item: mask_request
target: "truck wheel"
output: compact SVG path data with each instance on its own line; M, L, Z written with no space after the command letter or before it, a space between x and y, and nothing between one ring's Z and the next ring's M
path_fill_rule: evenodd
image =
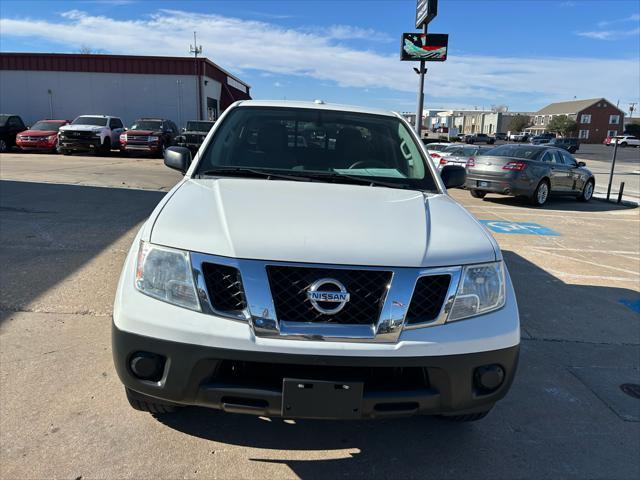
M481 199L485 197L487 192L482 191L478 190L470 190L470 193L473 198L477 198Z
M469 422L476 421L482 419L487 416L491 409L481 412L468 414L458 415L445 415L442 417L449 421L458 422Z
M550 188L548 180L544 179L538 184L530 199L531 203L535 206L543 206L547 202L550 192Z
M105 156L109 154L111 150L111 142L110 138L105 138L104 142L102 144L99 149L98 154L101 156Z
M70 150L64 149L61 148L60 150L60 154L61 153L66 156L70 156L72 152Z
M8 151L8 147L7 143L4 139L0 139L0 153L4 153L4 152Z
M156 400L151 397L133 391L125 387L126 396L130 406L136 410L156 414L166 414L175 412L176 408L175 406L167 404L157 403Z

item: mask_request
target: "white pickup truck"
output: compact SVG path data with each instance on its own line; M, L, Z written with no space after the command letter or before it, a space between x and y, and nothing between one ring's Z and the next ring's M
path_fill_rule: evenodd
M90 152L102 155L108 154L112 148L119 148L119 137L125 130L122 120L117 117L102 115L82 115L73 120L69 125L64 126L59 129L58 142L58 150L63 154L68 155L74 152Z
M193 160L187 147L169 147L165 152L165 163L185 176L163 199L138 233L125 261L114 304L112 342L115 366L133 408L163 414L182 406L195 405L254 415L330 419L377 418L417 414L440 415L459 421L480 420L508 391L516 370L520 339L518 310L512 284L499 247L487 230L445 191L465 183L465 168L447 165L438 173L419 138L399 115L378 110L302 102L241 101L231 106L213 127ZM288 141L301 135L306 142Z

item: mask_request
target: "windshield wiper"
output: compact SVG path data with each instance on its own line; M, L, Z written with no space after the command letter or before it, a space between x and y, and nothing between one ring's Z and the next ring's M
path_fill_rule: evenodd
M278 173L267 170L258 169L254 169L246 167L219 167L217 168L209 169L203 172L198 173L199 177L206 176L238 176L242 177L248 175L256 177L266 178L267 180L274 179L280 179L296 181L314 181L313 177L290 175L283 173Z
M382 186L390 188L413 188L410 184L404 183L398 183L382 181L372 177L366 177L347 175L339 173L314 173L313 178L323 179L324 180L338 182L342 180L348 180L343 183L354 183L371 186Z

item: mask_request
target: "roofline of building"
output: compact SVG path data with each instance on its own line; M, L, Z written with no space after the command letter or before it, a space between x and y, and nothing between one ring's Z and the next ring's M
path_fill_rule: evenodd
M165 61L194 61L194 58L188 57L162 56L132 55L102 54L61 53L22 52L0 52L0 59L3 57L20 57L24 58L28 57L82 59L113 60L128 60L132 61L138 59ZM206 57L199 57L198 60L216 69L250 89L251 86L215 63Z

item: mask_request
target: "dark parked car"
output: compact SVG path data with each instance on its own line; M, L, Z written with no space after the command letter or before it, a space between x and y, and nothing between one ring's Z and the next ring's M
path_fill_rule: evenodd
M11 149L15 144L17 134L27 129L27 128L22 120L18 115L4 114L0 114L0 152L5 152Z
M491 137L486 134L482 133L478 133L469 136L465 138L465 142L469 144L482 143L490 144L494 144L495 142L495 138Z
M27 130L20 132L16 137L16 145L23 151L39 151L55 153L58 148L58 140L59 128L69 124L70 120L40 120Z
M498 140L504 140L504 141L508 140L508 137L506 133L498 132L497 131L494 135L495 139Z
M562 148L568 151L573 154L579 149L580 141L576 138L552 138L546 145L555 147Z
M575 158L564 149L545 146L507 144L495 148L487 155L475 157L474 165L467 165L466 187L474 198L482 198L488 193L528 197L535 206L544 205L551 194L572 195L583 201L588 201L592 198L595 182L593 174L586 168L584 162L577 162Z
M194 154L197 152L204 139L214 125L214 121L188 121L186 127L180 135L175 140L176 145L188 148Z
M536 145L548 144L552 139L556 138L556 135L553 133L545 133L538 135L531 138L530 143Z
M178 129L174 122L166 119L152 118L140 118L134 123L129 130L121 134L119 138L121 151L127 153L142 153L160 155L161 157L166 148L174 144L175 139L178 134Z

